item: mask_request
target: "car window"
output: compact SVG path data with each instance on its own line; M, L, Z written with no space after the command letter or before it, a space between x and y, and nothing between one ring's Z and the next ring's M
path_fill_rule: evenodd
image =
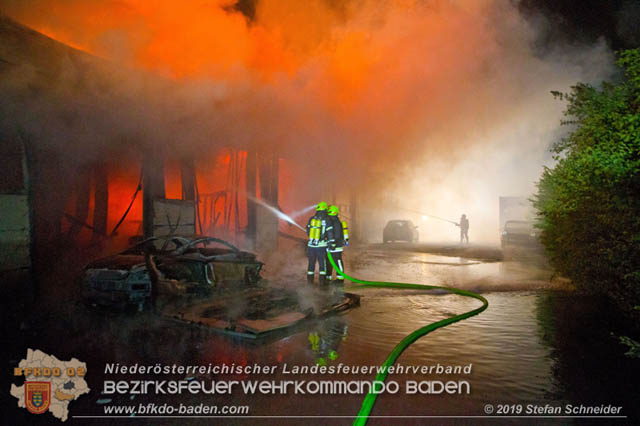
M527 233L533 231L533 225L531 222L515 221L508 221L505 225L505 230L512 232Z
M393 220L388 222L388 225L398 227L404 227L408 226L408 221L400 220Z
M171 279L187 281L188 282L197 281L197 277L192 269L188 263L176 262L161 265L160 269L164 274L167 278Z

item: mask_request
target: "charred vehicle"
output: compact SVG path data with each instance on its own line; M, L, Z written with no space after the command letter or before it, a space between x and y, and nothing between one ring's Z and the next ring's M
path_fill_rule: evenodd
M409 220L390 220L386 225L383 231L383 243L398 241L417 242L419 237L417 227Z
M263 265L254 254L239 249L226 241L215 238L168 237L145 240L118 254L92 262L85 268L83 288L86 300L92 305L115 307L132 306L142 311L146 306L153 306L153 311L165 319L181 325L204 328L209 331L249 339L261 339L291 330L307 320L335 314L359 305L359 296L341 291L337 292L315 291L309 300L302 301L294 290L270 286L260 275Z
M154 238L143 241L118 254L97 260L87 265L84 271L83 284L84 297L90 304L119 307L134 306L141 311L152 295L152 279L145 261L145 253L153 258L153 263L165 279L179 282L182 292L195 296L206 296L217 289L244 288L257 285L261 279L260 274L263 263L257 260L254 254L241 250L226 241L215 238L191 238L174 236L163 238Z

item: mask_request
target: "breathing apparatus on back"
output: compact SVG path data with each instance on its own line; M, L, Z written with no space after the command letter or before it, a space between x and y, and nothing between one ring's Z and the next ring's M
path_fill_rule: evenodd
M318 246L323 235L323 220L317 217L319 211L320 212L327 211L328 207L327 202L319 202L316 207L316 215L310 219L308 234L309 240L309 246Z

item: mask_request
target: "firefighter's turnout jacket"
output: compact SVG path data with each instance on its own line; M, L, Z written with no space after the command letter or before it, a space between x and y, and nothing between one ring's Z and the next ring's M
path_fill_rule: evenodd
M348 242L348 230L346 226L346 222L340 220L336 214L335 216L328 216L329 223L328 228L328 251L333 253L338 252L342 252L345 246Z

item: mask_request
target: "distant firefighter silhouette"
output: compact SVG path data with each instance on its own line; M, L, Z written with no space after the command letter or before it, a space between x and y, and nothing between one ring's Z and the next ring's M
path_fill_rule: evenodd
M467 245L469 242L468 232L469 228L469 221L465 214L462 214L461 218L460 219L460 223L455 224L460 227L460 244L461 244L466 241Z

